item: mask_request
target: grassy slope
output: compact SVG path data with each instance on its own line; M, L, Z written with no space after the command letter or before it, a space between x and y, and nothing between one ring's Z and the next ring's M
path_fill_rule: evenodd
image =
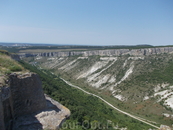
M2 51L1 49L0 54L0 73L3 74L7 74L13 72L23 71L24 69L22 66L12 59L11 58L9 53L5 51Z
M0 51L0 84L4 85L5 83L5 81L7 77L6 75L7 75L13 72L26 72L26 70L18 63L12 59L11 59L10 55L7 51L1 50Z

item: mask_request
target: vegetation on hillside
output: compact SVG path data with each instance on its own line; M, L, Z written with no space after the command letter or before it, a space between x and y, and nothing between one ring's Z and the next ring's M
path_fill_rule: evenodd
M1 76L3 74L8 74L14 72L18 72L24 70L24 68L22 66L12 59L11 59L10 55L7 51L1 50L0 51L0 72Z
M62 129L68 130L69 129L81 130L86 129L98 130L99 129L108 129L110 130L115 128L116 127L123 128L121 127L126 127L130 130L147 130L151 127L142 123L125 115L115 111L111 108L105 105L105 104L95 97L91 96L89 96L78 90L74 88L73 88L65 83L59 78L53 74L49 71L45 70L40 70L35 67L28 64L22 61L20 63L27 69L38 74L40 77L42 81L44 92L49 95L54 99L58 101L62 104L69 108L71 112L71 116L69 120L62 126Z
M81 87L86 90L101 96L105 98L110 102L119 108L123 110L149 120L154 121L160 124L163 124L171 126L172 124L172 118L163 116L163 112L172 115L172 110L162 102L158 102L158 97L154 96L156 92L154 91L155 87L160 86L167 83L167 87L163 88L161 87L159 91L166 90L168 87L173 85L173 54L159 54L157 55L153 55L142 57L131 56L127 55L116 57L117 59L115 63L110 67L104 71L103 70L114 61L107 62L106 66L98 69L94 72L86 77L77 79L80 75L89 73L91 69L96 67L95 64L102 61L98 67L102 66L105 62L99 58L102 56L90 56L84 59L77 58L80 56L74 56L66 58L48 58L48 60L44 57L38 60L34 60L33 63L43 68L48 69L52 72L58 75L76 85ZM116 91L115 95L121 95L125 97L125 101L121 101L115 98L109 90L110 85L114 85L122 79L132 65L134 66L133 71L128 77L128 78L116 86ZM109 78L114 76L114 82L110 84L109 80L102 84L97 89L94 85L104 80L103 77L107 75L111 75ZM87 80L93 77L96 73L100 74L92 81L88 82ZM101 88L105 89L99 89Z

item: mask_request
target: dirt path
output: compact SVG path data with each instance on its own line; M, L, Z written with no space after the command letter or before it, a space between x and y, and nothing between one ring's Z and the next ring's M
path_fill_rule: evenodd
M85 93L93 96L98 98L104 102L108 105L115 109L116 110L124 114L137 120L149 125L155 128L159 129L160 128L150 123L148 123L152 121L146 122L148 121L144 121L147 119L143 119L139 117L137 117L133 115L119 109L108 102L99 96L86 91L83 89L79 87L74 85L62 78L61 78L65 83L75 88L79 89Z

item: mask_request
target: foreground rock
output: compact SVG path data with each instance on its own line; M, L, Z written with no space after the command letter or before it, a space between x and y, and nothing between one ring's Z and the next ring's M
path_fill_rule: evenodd
M45 95L44 95L41 82L37 74L31 73L21 74L11 74L9 78L8 85L4 86L1 86L0 97L0 128L3 130L7 129L10 130L29 130L54 129L54 130L59 128L65 119L70 116L70 111L66 108L57 102L53 100L49 97Z

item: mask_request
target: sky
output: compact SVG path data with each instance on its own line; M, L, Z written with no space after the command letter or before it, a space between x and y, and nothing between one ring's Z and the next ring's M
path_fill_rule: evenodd
M0 0L0 42L29 43L46 43L61 44L84 45L136 45L140 44L161 45L173 45L173 0Z

